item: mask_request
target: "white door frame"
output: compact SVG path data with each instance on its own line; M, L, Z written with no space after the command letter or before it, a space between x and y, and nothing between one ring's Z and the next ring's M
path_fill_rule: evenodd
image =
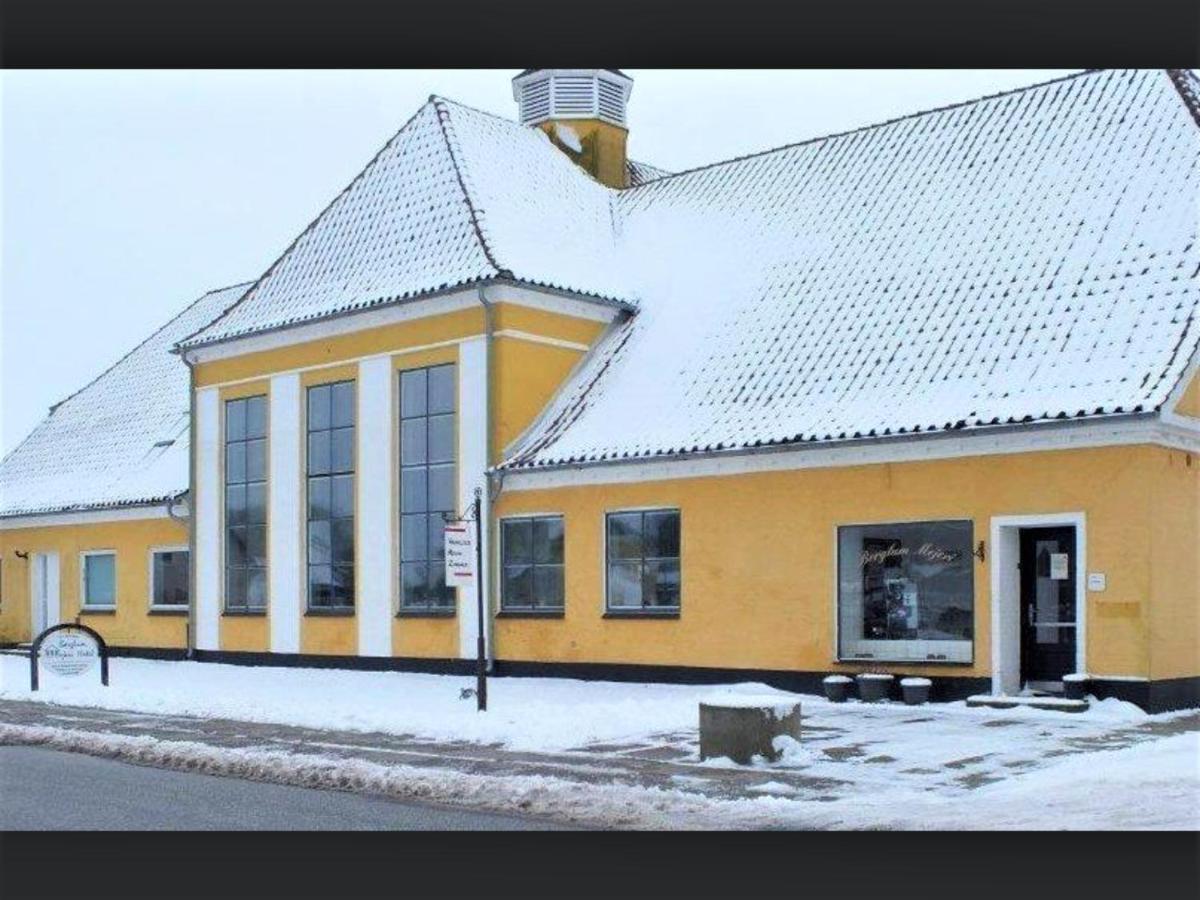
M55 552L37 553L30 553L31 569L31 588L30 592L31 614L31 642L45 629L60 622L61 605L59 567L59 555Z
M1086 517L1082 511L1054 514L997 516L991 518L991 616L992 694L1016 694L1021 688L1020 578L1019 573L1020 546L1019 535L1021 529L1063 526L1073 527L1075 531L1076 611L1076 672L1086 673Z

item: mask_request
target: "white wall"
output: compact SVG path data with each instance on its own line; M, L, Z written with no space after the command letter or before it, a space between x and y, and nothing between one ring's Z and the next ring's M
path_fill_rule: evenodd
M357 590L358 654L364 656L390 656L392 652L392 551L396 523L392 514L392 499L394 495L393 462L396 453L393 385L397 380L389 357L374 357L359 362L357 423L358 459L357 490L357 560L356 583Z
M298 653L300 648L300 620L303 591L300 568L300 542L303 531L301 478L300 473L301 451L300 418L301 408L299 375L293 374L273 376L270 381L268 502L269 542L268 554L270 651L280 653Z
M486 523L490 514L485 474L487 466L487 350L484 337L463 341L459 346L458 401L459 432L458 437L459 511L467 510L473 502L475 487L482 488L482 520ZM471 590L460 588L458 593L459 651L461 658L475 658L478 631L477 601ZM487 562L489 558L488 529L483 529L483 558L485 562L482 573L485 602L489 594ZM490 640L490 636L485 627L485 640ZM490 619L485 608L485 623Z
M219 393L216 388L205 388L196 391L196 485L197 497L194 504L194 521L196 552L195 647L201 650L219 650L220 583L221 579L220 530L220 414Z

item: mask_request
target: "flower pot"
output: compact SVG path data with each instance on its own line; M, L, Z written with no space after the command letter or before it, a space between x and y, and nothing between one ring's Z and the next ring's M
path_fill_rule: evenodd
M863 702L878 702L888 700L891 694L894 676L887 674L862 673L856 676L859 696Z
M832 675L823 679L823 687L826 698L831 702L840 703L848 699L853 681L850 677L839 675Z
M900 683L904 702L908 705L920 705L928 702L931 689L931 680L924 678L914 677L902 679Z
M1088 676L1084 674L1068 674L1063 678L1064 694L1065 698L1071 700L1083 700L1087 697Z

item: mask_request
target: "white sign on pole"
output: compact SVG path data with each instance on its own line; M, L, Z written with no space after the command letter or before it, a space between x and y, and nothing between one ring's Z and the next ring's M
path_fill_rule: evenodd
M463 587L474 587L476 562L475 539L475 527L473 522L458 521L447 524L444 530L445 579L448 586Z

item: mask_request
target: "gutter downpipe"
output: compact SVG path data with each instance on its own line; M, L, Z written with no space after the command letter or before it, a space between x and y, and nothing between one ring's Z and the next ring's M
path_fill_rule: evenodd
M493 498L490 472L493 457L492 432L494 309L492 303L486 298L486 285L480 282L477 286L477 296L484 312L485 365L486 396L484 421L485 435L485 463L484 476L487 503L486 510L486 521L481 523L481 533L486 535L489 551L480 566L490 571L492 567L492 526L491 503ZM491 579L488 579L484 610L485 620L481 625L486 631L487 673L493 673L495 666L495 658L492 593ZM482 570L477 577L483 578Z
M186 350L182 350L179 355L189 370L189 482L188 492L189 504L188 528L189 566L189 588L188 611L186 625L186 641L185 658L193 660L195 651L195 628L197 593L197 574L196 537L193 525L196 505L196 455L197 451L196 406L196 381L194 363ZM168 502L168 514L171 514L171 504Z

